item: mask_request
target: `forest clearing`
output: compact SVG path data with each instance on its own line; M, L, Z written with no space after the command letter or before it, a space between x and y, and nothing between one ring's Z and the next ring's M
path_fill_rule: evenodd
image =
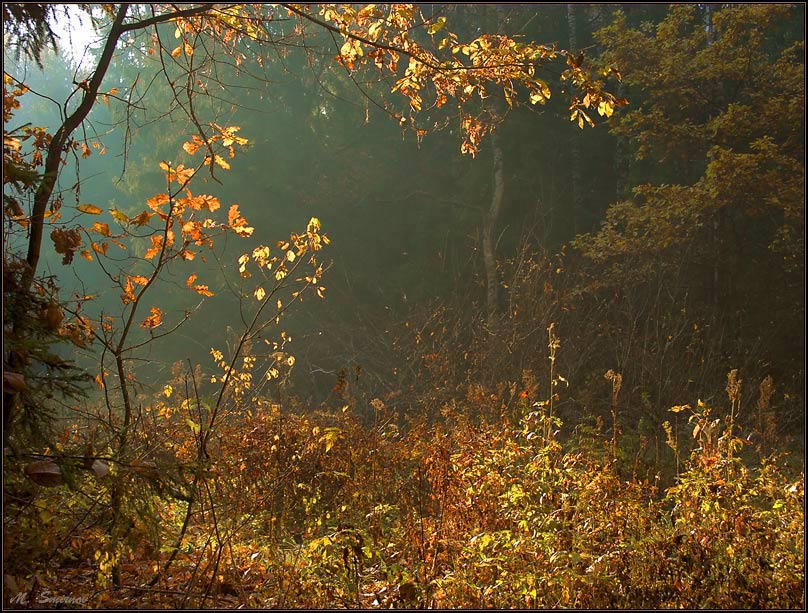
M86 4L4 3L3 306L3 607L12 609L359 608L805 609L805 5L799 4Z

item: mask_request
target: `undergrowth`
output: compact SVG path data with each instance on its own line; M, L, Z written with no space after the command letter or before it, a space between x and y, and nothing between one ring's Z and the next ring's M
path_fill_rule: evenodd
M470 405L491 395L446 403L438 423L402 415L380 398L371 400L372 425L350 403L333 413L296 411L262 400L232 412L213 440L205 466L194 462L194 431L180 407L172 411L165 396L152 405L163 419L153 421L143 448L163 449L158 461L87 476L75 451L88 433L67 428L61 450L50 450L66 468L75 456L73 475L60 487L39 487L24 476L22 462L6 461L5 488L6 605L106 607L475 608L804 608L804 476L786 470L782 456L764 453L742 437L729 386L730 406L725 415L701 402L672 408L686 436L678 436L668 424L668 441L681 461L673 485L661 488L658 480L637 476L630 457L620 456L620 441L594 428L564 439L562 422L549 414L548 401L522 402L521 412L503 412L498 420L478 417L493 410ZM107 529L112 482L124 482L129 520L124 532L111 539ZM108 581L113 564L121 569L121 587Z

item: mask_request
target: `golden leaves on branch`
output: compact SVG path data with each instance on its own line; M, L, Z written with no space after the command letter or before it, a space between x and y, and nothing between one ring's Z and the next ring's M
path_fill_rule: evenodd
M198 275L195 273L188 277L186 284L187 287L192 289L202 296L210 297L214 295L209 289L207 285L203 285L195 284L194 283Z
M155 306L150 308L150 315L143 320L140 325L143 328L150 329L154 329L162 324L163 313L161 309Z

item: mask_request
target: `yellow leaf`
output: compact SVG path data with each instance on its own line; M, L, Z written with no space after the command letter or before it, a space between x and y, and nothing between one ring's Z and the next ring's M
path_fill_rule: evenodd
M248 277L252 275L246 270L246 266L249 261L249 256L246 254L242 254L244 255L240 256L238 261L239 265L239 271L242 277Z
M226 170L230 170L230 165L225 159L218 155L215 155L214 159L217 164L221 167Z
M294 261L296 256L295 255L294 251L290 250L286 252L286 258L289 262L293 262Z
M614 106L611 102L606 100L602 100L598 106L598 112L601 116L605 115L610 118L613 113Z
M368 38L373 42L377 41L382 28L381 22L375 22L369 27L368 32Z
M427 29L428 34L433 35L442 29L445 25L447 20L445 16L441 16L443 17L438 18L435 23L431 24Z
M263 300L266 294L265 290L261 287L260 287L255 290L254 294L255 298L259 301Z
M340 54L343 56L350 56L353 48L352 41L351 39L347 39L343 45L340 50Z
M123 212L119 211L116 209L111 209L110 213L117 221L125 223L129 221L129 219Z
M98 207L94 205L90 204L82 204L77 206L78 210L84 213L95 215L101 214L103 211Z
M173 387L170 385L165 385L163 389L163 394L168 398L170 398L173 392Z

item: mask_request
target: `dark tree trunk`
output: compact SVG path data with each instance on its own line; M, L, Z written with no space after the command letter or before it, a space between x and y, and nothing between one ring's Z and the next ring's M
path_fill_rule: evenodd
M570 138L570 151L572 182L572 226L574 234L578 234L581 228L584 206L582 184L582 171L581 156L580 135L577 130ZM566 3L569 40L569 52L576 53L578 46L575 8L576 4Z

